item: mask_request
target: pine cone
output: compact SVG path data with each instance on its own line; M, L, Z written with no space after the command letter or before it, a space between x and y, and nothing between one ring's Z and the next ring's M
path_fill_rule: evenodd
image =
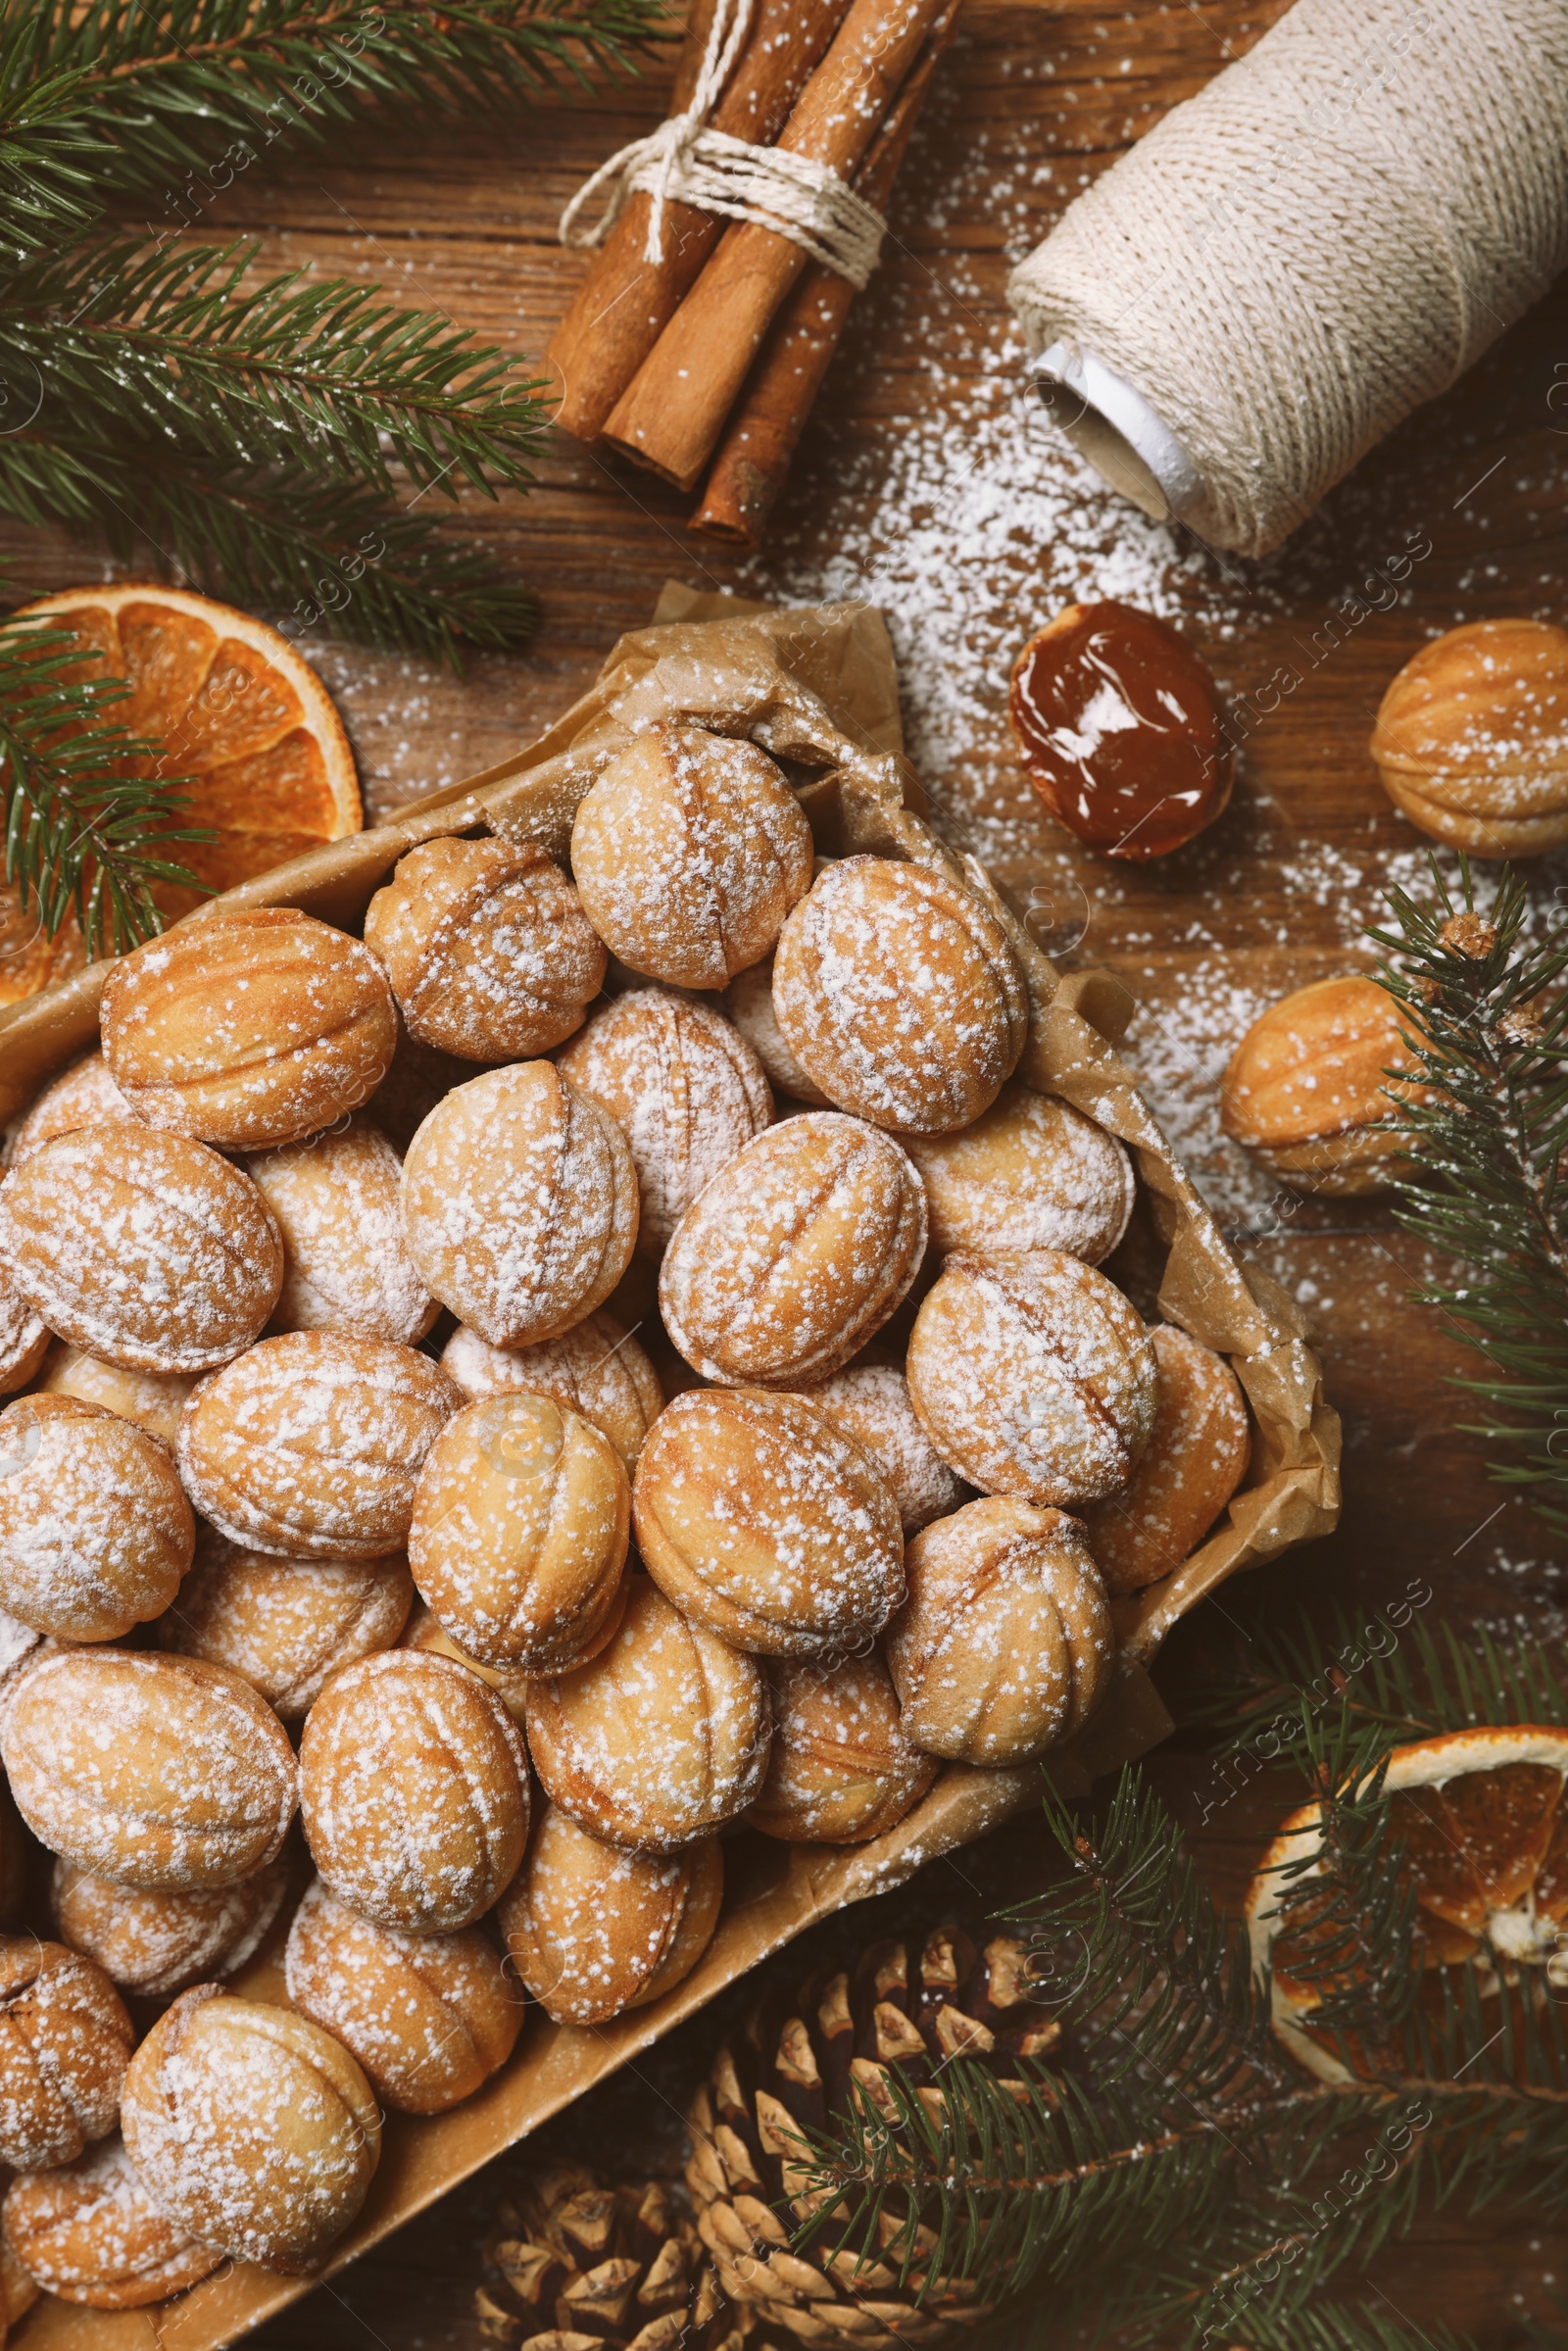
M852 2082L886 2112L896 2112L887 2085L893 2069L926 2101L941 2101L940 2069L955 2054L977 2062L1025 2096L1018 2060L1060 2061L1061 2028L1030 1991L1024 1945L1011 1936L994 1936L979 1954L963 1933L948 1927L929 1936L915 1966L901 1942L867 1952L853 1982L844 1972L807 1989L793 2013L760 2012L739 2048L722 2050L691 2112L693 2150L686 2177L696 2202L701 2239L712 2256L719 2288L739 2309L753 2310L770 2332L817 2351L939 2351L993 2315L969 2280L924 2277L917 2264L936 2242L931 2229L917 2231L914 2271L901 2283L899 2269L833 2250L830 2235L809 2259L790 2252L790 2240L810 2207L792 2192L799 2125L813 2129L853 2121ZM880 2223L884 2248L899 2230L891 2212Z
M499 2211L499 2229L486 2247L486 2265L493 2281L475 2294L481 2335L509 2351L762 2351L755 2316L728 2307L677 2183L653 2180L633 2185L604 2187L581 2166L563 2164L528 2172Z

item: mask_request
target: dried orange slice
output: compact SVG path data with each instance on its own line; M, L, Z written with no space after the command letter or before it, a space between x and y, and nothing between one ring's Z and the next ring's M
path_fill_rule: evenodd
M82 660L68 673L83 679L108 675L125 678L132 692L112 713L127 732L163 741L165 773L189 779L186 822L213 830L213 841L173 845L172 855L216 891L224 891L320 845L361 829L363 812L353 755L341 721L318 674L281 634L262 621L204 596L159 585L123 584L72 589L32 603L21 614L74 627L83 642ZM40 939L33 916L22 917L13 901L10 911L0 903L0 1003L17 1001L81 964L81 948L72 923L53 944ZM202 902L191 890L160 890L158 903L171 917Z
M1396 1748L1385 1782L1417 1901L1417 1950L1422 1967L1440 1969L1474 1959L1494 1983L1517 1983L1525 1970L1544 1970L1568 1943L1568 1730L1530 1726L1464 1730ZM1254 1966L1269 1964L1278 1931L1282 1865L1315 1857L1320 1837L1320 1808L1315 1800L1288 1817L1265 1854L1246 1905ZM1319 2079L1340 2082L1349 2078L1347 2067L1304 2029L1320 1994L1276 1967L1272 1984L1273 2023L1289 2049Z

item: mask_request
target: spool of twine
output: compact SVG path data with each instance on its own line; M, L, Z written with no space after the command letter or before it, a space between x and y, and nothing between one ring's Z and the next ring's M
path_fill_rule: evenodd
M1115 486L1156 516L1176 515L1211 544L1253 557L1276 548L1360 458L1416 407L1446 390L1568 265L1568 0L1300 0L1250 52L1170 115L1071 206L1050 237L1013 272L1008 291L1037 358L1037 382L1064 429Z

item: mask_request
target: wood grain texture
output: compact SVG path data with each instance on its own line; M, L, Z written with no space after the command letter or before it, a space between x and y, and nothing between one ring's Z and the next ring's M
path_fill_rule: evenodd
M1211 1103L1222 1061L1250 1013L1283 989L1370 959L1359 934L1387 878L1417 879L1419 841L1384 799L1365 749L1375 707L1393 670L1432 634L1462 619L1568 611L1568 325L1560 290L1369 460L1280 556L1254 566L1165 541L1074 480L1031 412L1004 296L1005 273L1079 187L1281 13L1254 0L971 0L902 177L886 263L851 320L760 563L734 563L683 532L686 501L562 439L531 497L465 501L463 520L541 595L544 623L525 655L475 661L462 681L429 665L318 643L314 650L353 730L371 814L504 758L583 687L620 630L644 622L664 577L787 594L859 593L894 610L914 747L956 834L974 834L1051 937L1123 973L1143 1004L1128 1046L1241 1244L1309 1303L1347 1428L1347 1508L1338 1536L1267 1573L1285 1600L1370 1602L1424 1574L1459 1622L1523 1623L1560 1641L1562 1569L1522 1505L1490 1485L1449 1381L1465 1357L1429 1314L1404 1302L1424 1257L1378 1206L1277 1200L1216 1138ZM238 182L201 226L259 234L264 264L376 280L523 353L540 354L585 268L554 243L556 214L587 171L664 110L658 80L606 100L388 144L341 141ZM1152 868L1106 867L1036 816L1006 735L1006 660L1080 580L1134 599L1156 576L1239 710L1245 741L1233 808L1208 836ZM466 2298L492 2187L483 2179L257 2338L278 2351L361 2343L447 2351L476 2343ZM1441 2217L1377 2270L1378 2288L1417 2326L1442 2321L1501 2351L1568 2253L1562 2232L1499 2218L1469 2231ZM1200 1822L1205 1766L1173 1749L1154 1766L1223 1897L1235 1901L1288 1791L1258 1781ZM19 594L93 577L98 562L43 534L4 531L0 543ZM993 1850L937 1867L929 1906L1031 1865L1026 1833L1014 1829ZM665 2071L629 2089L604 2129L643 2129L680 2093ZM1537 870L1538 890L1568 889L1568 861ZM1389 558L1425 548L1396 587Z

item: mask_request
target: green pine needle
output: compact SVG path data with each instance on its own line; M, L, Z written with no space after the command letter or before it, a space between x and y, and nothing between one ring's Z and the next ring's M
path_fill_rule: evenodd
M164 746L126 733L111 713L130 693L123 680L73 676L82 655L79 640L70 627L18 618L0 624L0 772L5 794L5 876L16 889L24 915L33 910L46 936L53 937L74 910L89 958L115 954L156 934L163 924L152 892L156 883L200 887L194 875L163 853L171 845L208 840L209 833L177 823L185 807L180 780L163 774Z
M1568 1533L1568 934L1532 932L1527 890L1505 865L1490 914L1478 916L1468 862L1460 858L1460 897L1450 894L1433 858L1434 900L1421 904L1399 890L1390 894L1397 930L1370 934L1390 956L1378 977L1411 1012L1414 1057L1434 1099L1398 1104L1398 1123L1409 1138L1413 1174L1398 1186L1400 1222L1411 1234L1461 1260L1458 1276L1416 1292L1485 1359L1486 1374L1458 1384L1491 1408L1470 1430L1499 1449L1491 1471L1498 1482L1521 1491L1549 1525ZM1450 925L1468 915L1469 953Z

